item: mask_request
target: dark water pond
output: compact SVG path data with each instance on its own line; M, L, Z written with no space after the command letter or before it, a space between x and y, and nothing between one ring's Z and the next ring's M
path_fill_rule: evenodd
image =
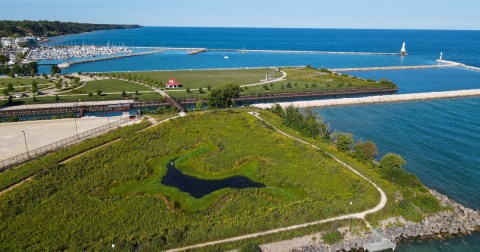
M165 185L177 188L181 191L186 192L190 194L196 198L200 198L213 192L225 188L243 189L246 188L261 188L266 186L264 185L253 181L246 177L242 176L233 176L225 179L219 180L205 180L190 176L184 174L176 168L173 159L167 166L167 173L163 178L161 183Z

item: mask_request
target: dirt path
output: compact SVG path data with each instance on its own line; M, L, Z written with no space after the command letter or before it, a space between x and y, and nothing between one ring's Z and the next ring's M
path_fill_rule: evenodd
M348 169L367 181L375 187L379 192L381 196L380 202L374 208L358 213L350 214L321 220L297 225L260 232L225 239L193 245L175 249L167 250L170 252L182 251L210 246L219 244L232 242L244 240L277 233L281 232L294 230L320 224L341 220L350 219L363 219L368 214L374 213L379 211L384 208L387 202L387 198L385 192L378 186L372 181L360 173L352 167L342 161L336 157L332 154L326 152L328 155ZM260 117L258 113L254 112L249 112L249 113L273 128L281 134L294 140L307 145L318 150L322 150L320 148L303 140L290 135L282 131L271 124L267 122ZM367 226L371 227L370 226L367 221Z

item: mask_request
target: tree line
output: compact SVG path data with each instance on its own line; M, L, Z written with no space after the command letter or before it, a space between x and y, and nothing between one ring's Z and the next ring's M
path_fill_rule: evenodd
M20 21L0 20L0 37L16 37L31 36L46 37L87 32L101 30L122 29L139 28L142 26L136 25L125 25L103 24L73 23L75 22L46 21L45 20L39 21L32 21L26 20Z

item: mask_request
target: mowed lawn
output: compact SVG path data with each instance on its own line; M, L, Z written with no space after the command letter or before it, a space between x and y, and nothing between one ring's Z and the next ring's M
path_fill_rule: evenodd
M86 154L63 165L45 164L45 170L28 183L0 196L0 247L7 251L20 250L89 250L102 251L109 250L114 243L118 249L161 250L214 240L362 211L373 207L379 202L379 194L375 188L322 152L283 136L251 115L244 112L228 111L211 111L213 112L192 114L135 134ZM220 179L241 175L267 186L263 188L232 189L225 188L198 199L176 188L163 185L161 181L166 172L166 165L176 157L176 167L186 174L204 179Z
M48 84L50 80L46 80L43 78L34 78L28 77L30 78L0 78L0 89L6 88L10 84L11 84L15 87L19 87L24 86L29 88L32 84L34 81L41 86L44 84Z
M194 71L182 71L148 72L124 73L116 73L115 76L121 76L125 78L129 76L144 80L148 79L156 81L160 81L164 83L168 82L169 78L175 78L183 85L182 88L206 88L209 86L214 87L227 84L234 84L241 85L257 83L261 82L261 79L265 79L266 74L273 72L275 72L275 77L280 77L282 74L278 71L270 69L242 69L240 70L216 70Z
M126 81L110 79L108 80L100 80L90 81L86 83L86 85L78 89L79 90L85 93L96 93L99 89L104 93L113 93L125 91L128 92L135 92L136 90L141 91L153 91L148 87L144 86L130 82Z

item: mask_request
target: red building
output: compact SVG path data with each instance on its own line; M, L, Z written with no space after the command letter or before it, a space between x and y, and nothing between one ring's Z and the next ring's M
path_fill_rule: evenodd
M164 85L166 85L166 88L178 88L182 86L181 83L177 82L176 78L170 78L168 82Z

